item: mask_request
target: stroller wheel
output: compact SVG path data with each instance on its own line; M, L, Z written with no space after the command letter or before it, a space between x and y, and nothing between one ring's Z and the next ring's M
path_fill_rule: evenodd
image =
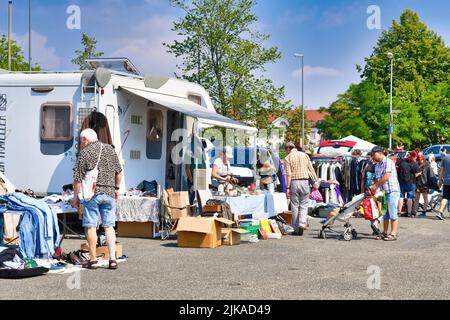
M351 241L353 238L353 236L351 232L347 232L343 234L343 239L346 241Z
M356 240L358 238L358 234L356 230L352 230L351 234L352 233L353 240Z

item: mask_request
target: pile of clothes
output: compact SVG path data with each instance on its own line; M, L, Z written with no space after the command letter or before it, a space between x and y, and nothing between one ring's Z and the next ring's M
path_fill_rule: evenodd
M32 259L22 259L19 255L19 251L15 248L0 247L0 278L24 278L37 276L42 275L48 273L50 269L40 266L38 262Z

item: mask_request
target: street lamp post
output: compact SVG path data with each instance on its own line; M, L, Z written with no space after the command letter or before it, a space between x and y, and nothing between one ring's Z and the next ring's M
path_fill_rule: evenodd
M31 14L32 10L32 0L29 0L29 68L30 74L32 71L32 39L32 18Z
M9 1L8 2L8 70L11 71L12 69L12 41L11 36L12 38L12 0L11 0Z
M388 59L389 59L391 63L391 67L390 86L390 126L389 131L390 129L389 142L389 147L392 151L393 143L393 135L394 131L393 112L393 59L394 57L393 53L389 52L388 55Z
M300 54L296 53L294 56L297 58L301 58L302 62L302 106L301 104L302 112L302 141L301 145L304 150L305 146L305 121L304 102L304 54Z

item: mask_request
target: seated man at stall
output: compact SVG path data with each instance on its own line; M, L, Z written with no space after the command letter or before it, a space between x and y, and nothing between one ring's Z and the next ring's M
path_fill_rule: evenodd
M236 178L232 178L231 165L229 160L234 158L232 147L226 146L220 153L218 158L214 162L212 172L212 187L217 188L221 185L232 184L236 184L239 182Z

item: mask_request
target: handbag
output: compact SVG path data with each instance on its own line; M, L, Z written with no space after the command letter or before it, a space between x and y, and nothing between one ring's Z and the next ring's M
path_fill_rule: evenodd
M95 167L91 170L86 172L85 176L82 181L82 192L83 198L85 201L89 201L94 197L96 189L98 176L99 172L98 168L100 161L103 149L103 144L101 144L101 148L97 163Z

